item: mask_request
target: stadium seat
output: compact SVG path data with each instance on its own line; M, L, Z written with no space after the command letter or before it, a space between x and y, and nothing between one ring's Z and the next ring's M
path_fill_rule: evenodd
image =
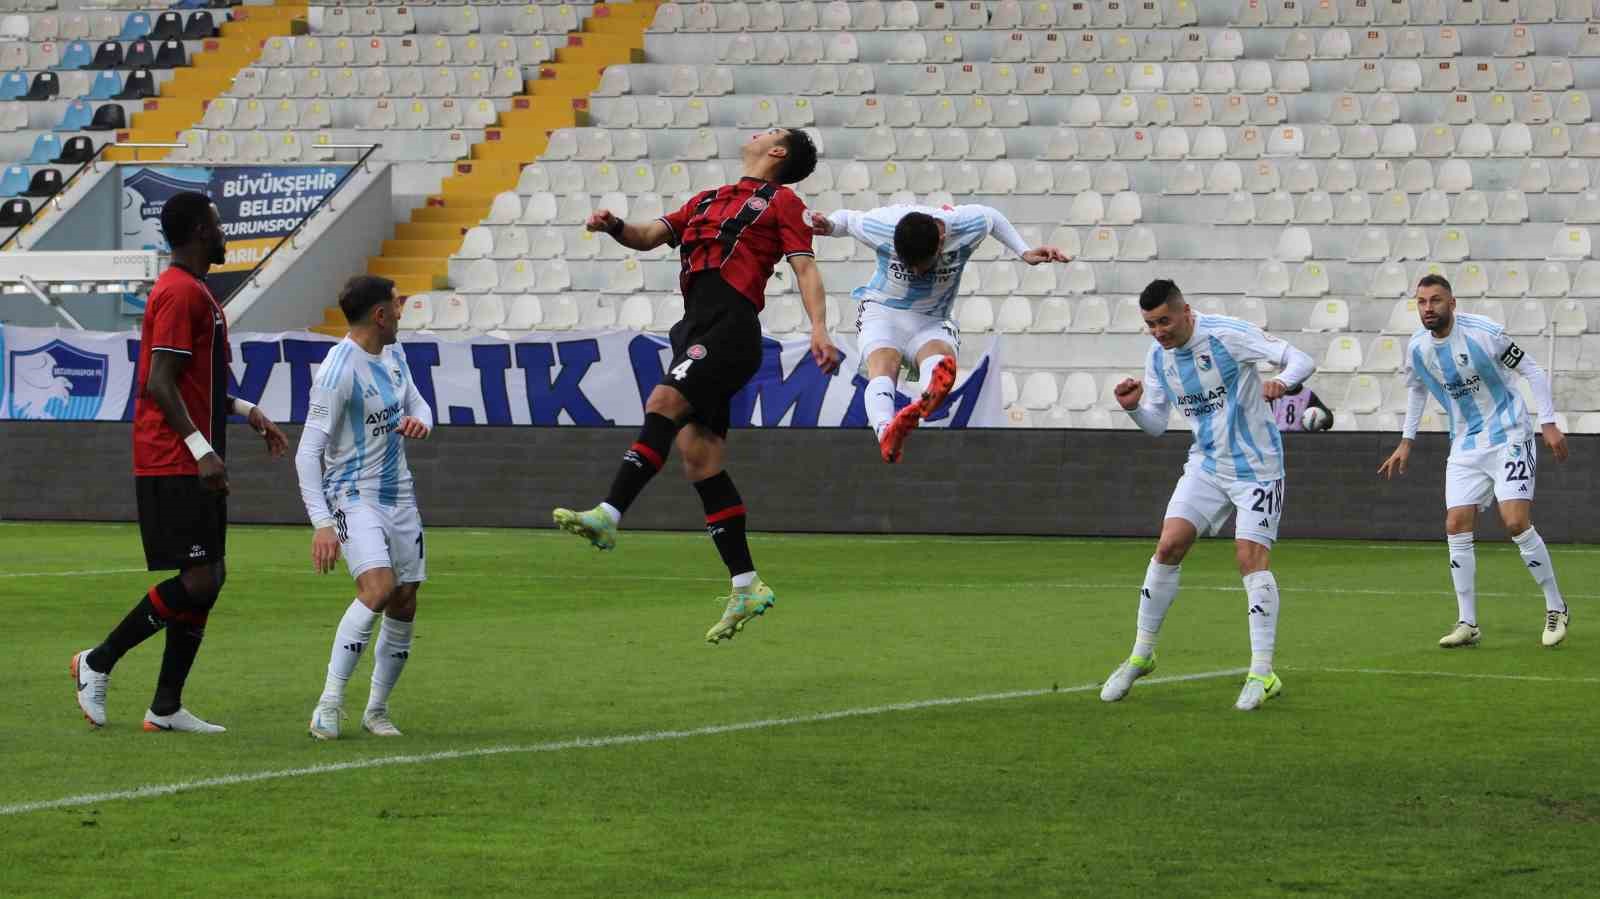
M1419 322L1415 297L1409 297L1397 300L1391 309L1387 322L1382 330L1383 334L1411 334L1419 328Z
M1348 304L1340 299L1327 299L1312 305L1309 320L1304 330L1308 332L1341 331L1348 329L1350 316Z
M1533 336L1543 333L1546 325L1545 306L1540 301L1531 299L1522 301L1516 304L1506 325L1507 333L1516 336Z
M1404 344L1401 339L1395 336L1378 336L1373 339L1361 363L1361 370L1368 372L1392 372L1400 370L1404 364Z
M1359 342L1353 337L1345 335L1337 335L1329 344L1320 368L1324 372L1355 372L1362 366L1362 354Z
M410 331L426 329L431 325L434 317L434 303L430 294L413 294L407 299L401 316L400 329Z
M1586 308L1582 303L1572 300L1565 300L1555 304L1553 319L1555 332L1558 337L1568 337L1581 335L1587 332L1587 319Z

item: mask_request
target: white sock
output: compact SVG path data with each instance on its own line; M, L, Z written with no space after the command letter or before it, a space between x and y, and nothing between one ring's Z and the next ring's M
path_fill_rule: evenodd
M1476 626L1474 534L1468 533L1447 535L1451 573L1457 597L1459 621Z
M1250 673L1264 676L1272 672L1276 630L1279 614L1279 594L1274 575L1269 571L1260 571L1245 576L1242 581L1246 590L1249 611L1248 616L1252 656Z
M1146 577L1142 585L1138 610L1136 641L1131 654L1149 660L1153 655L1161 626L1178 592L1181 566L1161 564L1152 557L1147 567Z
M732 585L735 590L748 587L756 582L757 578L757 574L754 570L731 577Z
M386 616L375 647L375 660L367 711L386 708L388 696L402 673L409 656L413 632L414 621L403 621Z
M612 505L603 501L598 507L611 518L613 525L619 524L623 513Z
M864 407L870 423L876 433L880 435L896 414L895 403L896 391L894 378L887 376L880 376L871 379L867 385L864 400Z
M1566 605L1558 587L1552 561L1542 538L1531 525L1526 531L1514 537L1522 558L1530 573L1544 592L1547 611L1566 611Z
M925 359L919 366L919 381L925 391L931 382L934 370L942 360L946 358L945 356L936 354Z
M377 613L369 609L357 599L352 602L345 612L338 626L332 647L323 694L319 702L326 705L341 706L346 685L358 663L361 655L370 640Z

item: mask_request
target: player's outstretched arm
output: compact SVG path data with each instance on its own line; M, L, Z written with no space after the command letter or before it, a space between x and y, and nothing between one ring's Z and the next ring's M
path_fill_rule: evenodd
M229 396L228 401L233 412L245 418L249 426L265 441L269 454L275 458L282 458L287 452L287 438L272 420L254 404L237 397Z
M591 232L604 232L609 234L621 245L637 251L648 251L668 243L671 237L671 232L667 225L659 219L644 223L626 223L608 210L600 209L591 214L586 222L586 229Z
M185 353L158 350L151 352L151 365L144 392L160 407L167 425L180 436L196 459L199 478L208 489L226 495L229 490L225 465L193 422L185 405L178 387L178 377L187 365L190 357Z
M1021 254L1022 260L1030 265L1036 265L1048 262L1067 263L1072 261L1070 257L1058 248L1050 246L1043 246L1031 249Z
M816 364L825 374L831 374L838 369L842 355L828 333L826 320L827 316L826 295L821 276L813 255L791 255L789 259L804 306L811 323L811 353Z

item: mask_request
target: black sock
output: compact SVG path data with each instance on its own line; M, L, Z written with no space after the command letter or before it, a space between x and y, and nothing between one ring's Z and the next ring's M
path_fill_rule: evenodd
M671 419L656 413L647 413L637 440L626 453L605 501L621 512L625 512L639 494L665 463L679 427Z
M711 537L732 577L752 572L755 568L747 542L745 508L737 489L725 471L694 484L701 497L706 514L707 532Z
M125 617L110 633L103 642L91 651L86 660L92 671L108 675L124 654L165 627L173 614L172 596L174 587L185 599L187 594L178 578L173 578L154 587L129 611Z
M204 636L206 612L185 612L176 616L167 630L166 643L151 711L158 715L171 715L180 709L182 690L194 662Z

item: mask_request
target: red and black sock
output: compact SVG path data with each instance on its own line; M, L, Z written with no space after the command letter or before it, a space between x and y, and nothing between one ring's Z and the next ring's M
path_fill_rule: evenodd
M604 501L624 513L649 482L664 465L679 428L678 424L658 413L646 413L638 438L624 455L621 466Z
M707 532L712 539L732 577L753 572L755 568L748 545L746 531L746 510L738 491L728 474L724 471L694 484L701 497L705 511Z
M125 653L157 633L171 621L176 610L187 605L188 595L179 578L174 577L151 588L104 640L101 644L91 651L86 660L92 671L108 674Z

